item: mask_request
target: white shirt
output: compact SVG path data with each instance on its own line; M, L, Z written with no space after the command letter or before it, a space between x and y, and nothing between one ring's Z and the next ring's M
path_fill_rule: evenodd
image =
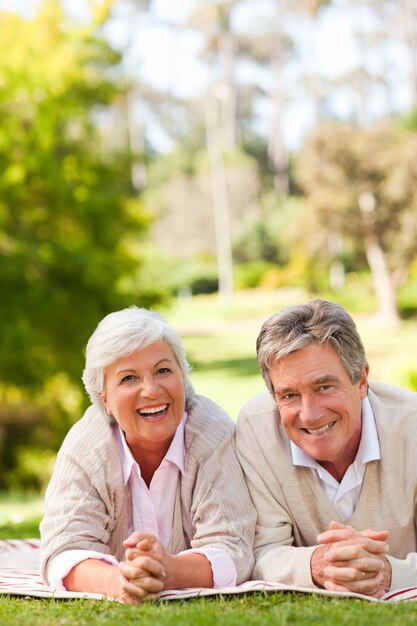
M362 402L362 430L360 444L354 461L349 467L340 483L326 470L294 443L290 441L293 464L314 469L327 495L341 516L346 520L351 518L357 506L367 463L381 458L379 440L373 412L367 396Z
M180 473L184 473L184 461L185 457L184 434L187 417L185 413L177 429L167 453L156 471L148 488L141 475L140 469L131 452L121 428L116 426L113 431L121 462L124 484L129 484L132 504L131 509L132 514L129 523L129 534L134 531L152 534L158 537L166 549L168 545L173 525L173 517L176 491ZM64 590L63 579L75 565L90 558L101 560L116 566L118 562L114 556L86 550L68 550L57 555L48 566L48 578L52 587ZM192 549L181 552L180 554L191 553L203 554L210 562L213 574L213 588L236 586L237 571L233 561L227 553L219 549L207 548L205 549Z

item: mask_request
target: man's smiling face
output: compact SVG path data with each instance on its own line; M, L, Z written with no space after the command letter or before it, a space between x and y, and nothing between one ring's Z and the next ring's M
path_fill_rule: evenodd
M316 460L340 482L349 465L354 461L361 437L361 400L366 398L368 366L366 366L358 383L352 384L348 374L336 352L331 346L314 343L306 347L292 353L270 366L270 376L283 425L290 439L311 457Z

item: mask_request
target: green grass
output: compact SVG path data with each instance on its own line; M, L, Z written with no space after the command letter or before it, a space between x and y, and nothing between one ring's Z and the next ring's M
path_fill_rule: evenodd
M145 626L211 626L215 625L228 626L333 626L337 625L384 626L403 626L414 623L417 618L417 603L379 604L353 599L337 599L305 594L286 593L266 594L261 592L253 595L206 598L145 604L137 606L128 606L106 601L36 599L0 597L0 623L4 626L24 625L29 626L92 626L138 625Z
M337 599L311 595L287 593L266 594L258 593L252 595L208 598L147 604L133 607L110 602L81 600L61 601L50 599L11 598L0 596L0 626L72 626L108 626L138 624L142 626L170 625L193 626L218 625L231 626L328 626L340 625L381 626L407 626L417 621L417 603L380 604L352 599ZM214 295L178 301L171 310L165 312L168 319L181 333L193 368L192 379L197 392L208 395L223 405L234 418L243 403L256 393L264 389L255 358L255 341L262 322L271 314L286 305L309 300L308 294L299 291L288 290L281 292L243 292L237 295L233 306L222 306ZM417 351L417 319L408 319L397 331L383 331L375 326L372 316L362 310L355 312L348 309L354 315L365 344L373 378L410 387L410 374L417 371L415 356ZM36 537L42 509L42 501L39 495L30 496L0 495L0 538Z

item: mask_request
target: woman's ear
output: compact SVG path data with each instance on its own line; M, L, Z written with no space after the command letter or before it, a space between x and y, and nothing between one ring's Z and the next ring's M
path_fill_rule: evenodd
M111 415L111 411L110 411L108 406L107 399L105 392L104 392L100 394L100 398L104 406L106 412L110 417Z

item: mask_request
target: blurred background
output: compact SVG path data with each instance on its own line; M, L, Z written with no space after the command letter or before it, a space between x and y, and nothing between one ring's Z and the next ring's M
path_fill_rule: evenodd
M255 340L262 322L278 308L320 296L342 303L354 317L364 340L373 377L417 390L417 5L416 0L67 0L0 0L0 442L0 526L23 521L19 500L29 502L37 515L58 447L71 424L80 417L88 402L81 384L85 344L102 316L130 304L160 309L184 338L197 391L212 396L235 418L242 403L264 388L255 359Z

